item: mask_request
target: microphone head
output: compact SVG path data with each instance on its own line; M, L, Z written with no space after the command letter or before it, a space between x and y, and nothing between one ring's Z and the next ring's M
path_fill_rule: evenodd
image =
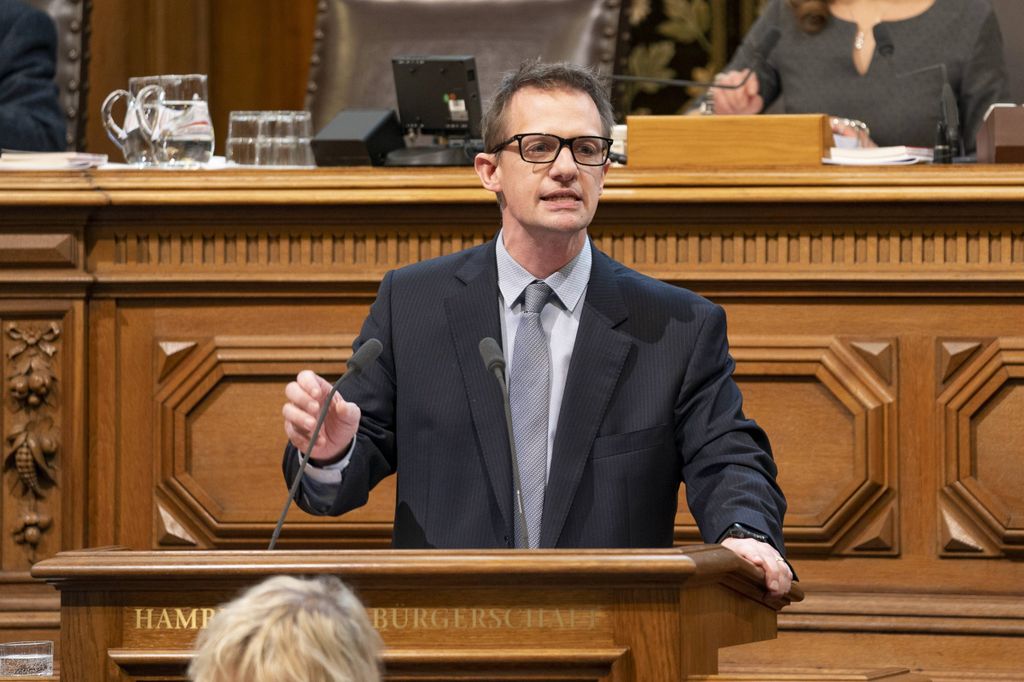
M377 338L369 338L355 352L347 362L347 368L349 371L360 372L368 365L375 361L382 350L382 344Z
M505 367L505 362L503 352L496 340L491 337L484 337L479 344L479 351L482 358L489 371L493 372L496 368L504 371Z
M894 43L888 26L884 23L880 22L874 26L873 31L876 43L876 50L881 56L890 57L894 52Z

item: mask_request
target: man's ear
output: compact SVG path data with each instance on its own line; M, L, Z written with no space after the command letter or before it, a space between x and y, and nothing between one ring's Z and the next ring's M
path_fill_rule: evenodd
M484 188L490 191L497 193L501 192L500 172L497 162L497 154L485 153L478 153L474 160L474 168Z

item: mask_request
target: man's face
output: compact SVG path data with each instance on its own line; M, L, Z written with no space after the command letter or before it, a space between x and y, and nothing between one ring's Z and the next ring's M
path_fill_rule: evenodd
M541 241L559 232L568 236L585 230L595 214L608 166L585 166L576 164L568 147L563 147L555 160L549 163L528 163L520 157L518 143L513 141L499 154L493 155L495 164L482 170L479 163L477 167L486 188L502 194L505 203L502 210L503 228L509 237L517 238L527 236ZM525 87L514 94L506 112L503 139L522 133L547 133L566 138L604 135L597 107L587 93L568 89L546 90Z

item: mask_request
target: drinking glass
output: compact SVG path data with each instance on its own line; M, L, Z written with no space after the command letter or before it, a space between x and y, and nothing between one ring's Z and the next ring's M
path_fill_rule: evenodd
M53 643L49 641L25 641L21 642L0 643L0 677L18 677L51 676L53 672Z
M159 86L160 96L144 103L143 108L145 120L152 121L152 137L155 157L159 165L174 167L194 167L210 161L214 146L214 133L208 105L207 76L203 74L172 74L144 77L137 79L141 84Z
M256 145L256 165L311 167L315 165L311 144L312 131L311 114L307 111L269 111L261 113L258 121Z
M225 155L228 162L240 165L256 165L256 146L259 129L259 122L263 112L255 111L234 111L229 114L228 135L225 146Z

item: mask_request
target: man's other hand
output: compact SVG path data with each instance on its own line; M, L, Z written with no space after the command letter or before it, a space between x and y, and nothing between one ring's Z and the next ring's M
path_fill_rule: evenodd
M312 371L304 370L297 375L296 380L287 384L285 391L287 400L282 409L284 428L290 442L301 452L306 452L322 405L321 401L330 393L332 385ZM315 447L310 458L315 461L328 461L336 459L347 450L358 428L361 412L357 405L346 401L336 393L322 427Z
M726 538L720 543L748 562L762 569L765 574L765 583L767 588L773 596L780 597L788 593L794 576L788 565L778 552L770 544L749 538Z

